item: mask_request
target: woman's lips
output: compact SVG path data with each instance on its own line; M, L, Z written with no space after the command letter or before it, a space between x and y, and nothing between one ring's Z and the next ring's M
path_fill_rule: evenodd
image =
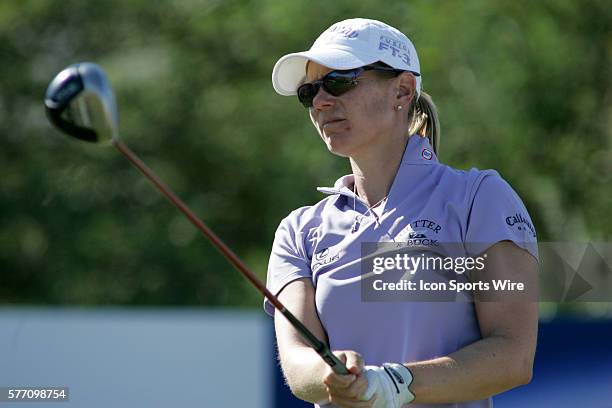
M322 128L325 129L338 127L338 126L344 124L342 123L346 121L345 119L336 119L338 120L334 120L326 122L323 124Z

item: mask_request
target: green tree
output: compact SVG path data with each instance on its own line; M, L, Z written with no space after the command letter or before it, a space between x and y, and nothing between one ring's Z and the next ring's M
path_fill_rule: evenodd
M270 84L271 67L282 54L308 48L320 32L339 19L362 16L384 20L408 33L419 50L425 87L440 107L443 130L441 160L460 168L496 168L517 189L532 214L541 240L609 239L612 231L612 174L610 65L612 15L605 1L490 2L406 1L397 2L361 1L201 1L11 1L0 4L0 115L2 176L0 180L0 300L7 303L217 305L258 306L261 298L228 264L124 159L109 149L70 141L49 126L42 110L43 93L50 78L67 64L90 59L105 67L118 98L122 136L264 280L268 253L277 224L291 210L321 199L314 186L330 184L349 169L345 160L327 154L297 100L276 95Z

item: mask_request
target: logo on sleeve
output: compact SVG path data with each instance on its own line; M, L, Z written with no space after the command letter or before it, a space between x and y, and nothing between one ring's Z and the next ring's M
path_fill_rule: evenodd
M426 160L430 160L433 158L433 154L430 149L424 148L421 153L422 157Z
M535 229L527 217L520 213L515 214L507 217L506 216L505 221L508 226L517 226L517 229L521 231L525 231L529 230L532 236L536 237Z
M340 254L338 253L330 256L329 248L325 248L317 253L315 253L312 265L311 264L311 269L313 273L322 267L330 264L340 259Z
M329 253L329 248L326 248L316 253L316 256L315 256L317 260L321 260L325 258Z

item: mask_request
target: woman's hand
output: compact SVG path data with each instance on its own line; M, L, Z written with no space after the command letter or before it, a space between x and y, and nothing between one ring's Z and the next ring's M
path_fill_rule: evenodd
M376 395L366 401L362 400L363 395L368 387L368 382L364 372L364 364L362 356L358 353L354 351L347 350L345 351L335 351L334 353L346 366L351 374L345 375L335 374L329 366L325 371L323 378L330 402L341 408L370 408L374 406Z

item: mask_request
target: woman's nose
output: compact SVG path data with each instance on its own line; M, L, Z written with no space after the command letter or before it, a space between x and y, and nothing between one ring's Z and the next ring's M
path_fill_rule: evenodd
M313 108L321 110L333 105L335 101L336 97L332 95L325 91L324 87L320 87L319 91L317 93L313 99Z

